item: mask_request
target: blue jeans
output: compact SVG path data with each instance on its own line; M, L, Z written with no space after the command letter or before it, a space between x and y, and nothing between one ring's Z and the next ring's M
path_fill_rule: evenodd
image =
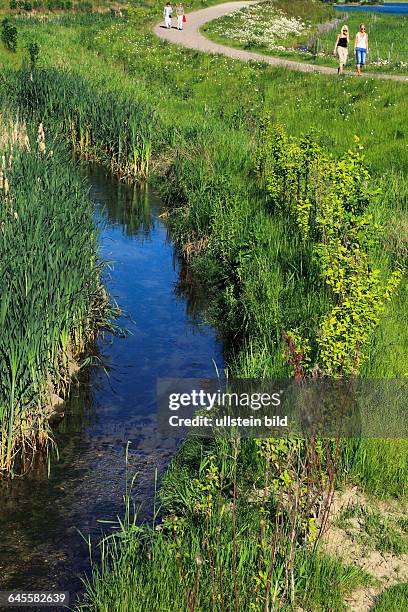
M356 51L356 64L359 65L365 65L365 61L366 55L367 52L365 48L358 48L357 46Z

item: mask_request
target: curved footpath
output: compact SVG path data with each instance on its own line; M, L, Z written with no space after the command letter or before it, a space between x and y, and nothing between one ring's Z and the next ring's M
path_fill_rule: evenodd
M242 1L228 2L189 13L183 31L179 31L174 25L171 29L167 29L162 22L154 27L154 33L161 38L175 44L204 52L224 55L234 59L246 61L260 61L271 65L301 72L311 73L312 72L333 75L337 75L337 69L329 67L310 64L261 54L225 46L214 42L206 38L199 31L202 25L237 10L256 3L256 0L251 1ZM408 82L408 77L400 75L391 75L366 72L364 78L372 78L397 81Z

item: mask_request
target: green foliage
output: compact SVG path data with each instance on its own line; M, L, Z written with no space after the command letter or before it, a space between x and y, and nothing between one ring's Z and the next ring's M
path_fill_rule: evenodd
M408 439L351 439L344 442L342 457L342 465L340 473L377 497L384 498L394 497L404 499L408 498Z
M16 52L17 48L17 40L18 34L16 26L12 25L12 24L8 18L4 18L1 23L1 38L4 44L8 50L12 52Z
M259 148L257 163L260 175L265 183L273 209L288 215L293 221L303 241L312 242L313 252L322 278L329 291L332 308L322 319L316 340L318 365L326 376L348 376L357 374L365 358L364 350L373 331L379 323L380 315L401 281L403 274L402 267L397 266L393 273L386 279L381 279L379 270L373 269L370 258L370 252L378 242L381 230L367 210L370 199L378 196L378 191L369 188L370 175L365 165L358 138L355 150L349 150L341 160L333 160L311 136L304 137L298 142L290 140L282 128L273 125L270 116L265 116L261 130L262 143Z
M299 606L306 610L343 610L343 596L367 580L367 576L358 569L345 566L337 560L312 551L313 542L301 537L296 528L294 537L289 511L293 491L283 483L289 479L283 476L287 459L304 457L303 441L271 441L269 446L255 444L253 440L239 440L225 437L204 441L192 438L187 440L165 474L162 492L162 520L139 526L128 516L118 526L118 531L101 546L102 560L100 567L94 566L92 577L86 584L86 594L81 609L89 611L138 612L148 609L185 611L192 609L202 612L209 610L252 610L258 612L278 606L283 609ZM312 540L315 535L309 506L293 513L296 523L300 513L308 524L304 526ZM185 504L180 501L187 489L190 496ZM272 494L269 485L276 481L277 487ZM182 492L179 503L174 506L174 499ZM321 459L321 451L317 445L316 451Z
M11 10L30 12L34 10L47 10L52 12L57 11L69 11L74 9L78 12L91 13L93 6L91 2L74 2L71 0L33 0L33 3L29 0L10 0L9 5Z

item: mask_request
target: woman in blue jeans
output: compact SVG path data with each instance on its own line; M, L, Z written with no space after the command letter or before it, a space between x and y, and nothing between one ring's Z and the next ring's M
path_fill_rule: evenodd
M354 47L354 51L356 59L356 63L357 75L361 77L361 67L365 65L366 57L368 50L368 35L365 30L365 26L362 22L359 27L359 32L356 34Z

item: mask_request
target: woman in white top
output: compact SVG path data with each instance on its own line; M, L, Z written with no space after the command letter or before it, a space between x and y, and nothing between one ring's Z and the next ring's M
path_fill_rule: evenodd
M165 21L165 25L167 29L172 27L172 16L173 10L171 5L168 1L164 8L163 12L163 16Z
M356 59L356 63L357 75L361 76L361 67L365 65L366 57L368 50L368 35L366 32L364 22L359 27L359 32L356 34L354 47L354 51Z

